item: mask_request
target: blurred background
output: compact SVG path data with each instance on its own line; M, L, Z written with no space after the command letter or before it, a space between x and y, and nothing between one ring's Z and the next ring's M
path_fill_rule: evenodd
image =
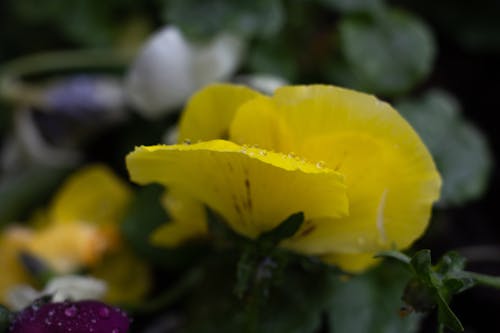
M191 93L209 82L221 80L247 84L268 94L282 84L322 83L339 85L371 93L393 104L417 130L434 155L444 180L443 196L437 207L428 233L414 247L431 249L436 257L453 248L468 258L470 270L500 275L500 230L498 206L500 181L495 159L499 152L496 115L500 107L500 66L500 2L493 0L463 1L442 0L398 1L368 0L236 0L145 0L141 1L121 0L2 0L0 4L0 227L30 217L33 208L45 204L68 172L91 162L104 162L125 179L124 157L135 145L174 141L178 112ZM455 297L452 306L468 332L500 332L500 292L478 288ZM432 331L435 324L431 315L425 322L422 332Z

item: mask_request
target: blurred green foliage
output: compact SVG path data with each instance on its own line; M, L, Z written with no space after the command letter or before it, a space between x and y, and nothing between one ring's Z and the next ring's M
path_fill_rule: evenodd
M324 83L341 85L375 94L394 103L396 107L414 127L431 150L444 180L441 207L459 206L482 196L488 186L493 162L486 136L470 120L466 113L477 110L462 110L459 97L435 88L435 66L441 37L448 36L468 50L479 53L491 50L500 50L500 22L497 17L500 6L495 0L484 0L480 6L472 2L441 1L325 0L258 0L254 1L232 0L146 0L142 1L50 0L5 0L0 3L0 74L7 61L37 52L59 49L135 49L149 34L167 24L179 25L187 37L197 41L207 39L220 32L228 31L242 37L247 42L247 53L240 67L240 73L271 73L295 83ZM314 262L293 261L279 273L286 278L269 287L270 302L266 310L258 314L262 320L257 332L336 333L404 333L417 332L422 317L413 314L403 318L397 314L407 281L414 275L427 288L444 293L438 300L432 299L449 327L460 329L447 305L453 288L459 290L451 275L456 267L432 266L427 251L412 259L413 272L387 262L366 274L341 280L337 273ZM137 190L120 229L133 251L156 268L171 275L166 281L176 280L195 261L201 266L202 276L184 300L175 302L176 309L184 313L183 333L234 332L236 327L243 331L248 323L247 299L239 300L233 289L237 282L239 257L233 253L219 252L216 258L207 259L203 254L215 250L204 246L175 249L159 249L148 243L151 232L169 219L159 202L164 189L153 186ZM35 207L42 205L68 171L35 167L2 178L0 185L0 225L26 218ZM178 118L170 116L153 122L135 116L96 137L83 147L88 160L105 162L124 175L123 157L134 145L158 143L165 129L175 123ZM4 137L12 128L10 104L0 101L0 134ZM165 292L171 286L168 281L154 291ZM0 307L0 332L4 314Z
M443 188L440 203L444 205L461 204L469 200L479 198L484 192L487 186L492 164L492 160L487 141L483 134L463 117L457 100L448 93L438 90L428 92L419 99L413 99L403 100L396 104L396 107L402 114L416 129L435 157L436 163L443 179Z

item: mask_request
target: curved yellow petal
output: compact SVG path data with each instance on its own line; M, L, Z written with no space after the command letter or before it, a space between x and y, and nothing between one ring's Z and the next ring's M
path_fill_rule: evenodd
M205 211L203 205L199 202L177 190L170 190L164 197L162 201L171 218L171 221L157 229L152 236L152 242L157 245L162 245L172 247L177 246L191 239L202 238L207 235L208 231L206 220Z
M345 254L339 254L335 253L322 256L321 258L324 262L335 265L339 267L343 270L350 273L360 273L372 267L380 262L380 259L374 258L374 253Z
M239 142L259 145L265 148L294 153L311 161L316 161L344 175L349 203L349 215L339 218L320 219L312 223L293 239L285 243L287 247L304 253L319 254L335 252L350 254L371 252L392 246L406 247L422 234L428 223L432 205L439 197L441 180L430 154L414 130L392 107L370 95L331 86L314 85L279 88L272 99L258 98L243 105L238 111L231 126L231 138ZM256 131L260 123L270 130Z
M181 191L194 199L204 203L224 217L235 231L252 238L273 228L291 214L303 210L307 219L326 217L339 217L347 214L348 207L342 175L331 170L289 156L260 149L242 146L223 140L215 140L189 145L139 147L127 156L127 166L132 180L141 184L157 182Z
M109 223L117 223L120 219L128 203L131 196L131 191L126 184L122 181L108 168L102 165L93 165L80 170L72 175L63 185L56 195L53 201L49 213L51 223L87 222L99 225Z
M201 140L223 139L227 138L230 123L238 107L247 101L261 95L259 93L244 86L233 85L229 84L212 84L201 90L191 97L183 113L180 121L179 136L179 142L183 143L186 139L194 142Z
M280 152L293 153L296 144L294 134L288 126L283 116L276 112L276 104L270 97L262 96L253 99L241 106L237 111L234 117L229 130L229 136L230 140L240 144L250 144Z

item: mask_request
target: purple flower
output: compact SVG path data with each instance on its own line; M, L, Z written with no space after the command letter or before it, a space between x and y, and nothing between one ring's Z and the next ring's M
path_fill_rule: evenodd
M49 303L39 306L35 304L27 308L20 312L12 324L9 332L12 333L117 333L127 333L130 324L130 320L124 311L111 307L103 303L97 301L85 300L87 301L53 303Z

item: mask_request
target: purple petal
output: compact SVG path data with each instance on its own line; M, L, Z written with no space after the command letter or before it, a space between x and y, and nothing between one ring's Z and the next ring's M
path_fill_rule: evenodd
M10 333L113 333L127 333L130 323L130 321L125 312L117 308L111 307L101 302L86 300L88 301L54 303L50 303L40 306L35 305L25 309L17 316L10 329Z

